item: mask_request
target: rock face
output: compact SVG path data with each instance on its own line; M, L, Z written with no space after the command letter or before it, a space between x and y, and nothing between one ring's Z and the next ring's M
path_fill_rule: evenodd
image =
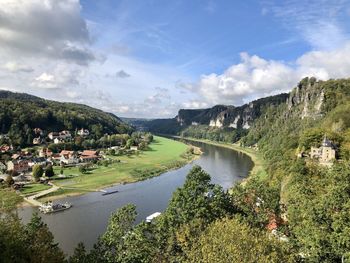
M326 100L327 93L322 81L318 81L314 78L303 78L300 82L290 93L277 95L259 99L238 107L222 105L217 105L211 108L203 109L181 109L176 117L172 119L155 120L151 121L146 124L150 131L158 133L177 133L185 129L190 126L204 125L215 128L231 128L245 130L249 129L260 116L264 115L267 109L272 106L286 105L285 115L294 114L301 118L317 118L322 116L322 110Z
M314 78L304 78L298 85L297 87L292 90L289 97L287 101L289 111L297 107L299 107L301 111L300 116L303 119L308 117L314 119L322 116L322 107L325 97L325 92L319 82Z
M188 126L194 123L218 128L229 127L237 129L249 129L255 120L261 115L265 108L271 105L278 105L282 103L285 103L288 97L288 94L281 94L278 95L260 99L238 107L221 105L214 106L213 108L196 110L191 110L184 109L180 110L176 119L180 126Z

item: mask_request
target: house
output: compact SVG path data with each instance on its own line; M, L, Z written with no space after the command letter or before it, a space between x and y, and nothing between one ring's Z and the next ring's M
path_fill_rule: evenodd
M71 140L72 137L70 132L66 130L59 132L50 132L48 135L49 139L52 140L58 139L63 140Z
M59 154L52 154L49 158L49 159L51 162L60 163L61 157L61 155Z
M64 154L60 156L60 163L63 163L67 165L70 165L79 163L79 159L74 155Z
M63 139L59 138L56 138L52 141L54 141L54 144L64 143L65 141Z
M60 152L60 156L67 155L72 156L70 155L75 155L75 152L73 151L67 150L63 150Z
M1 146L0 147L0 152L5 153L10 151L14 149L13 148L12 145L9 145L5 144Z
M44 157L35 157L37 158L33 158L29 161L28 162L29 167L31 168L35 165L37 164L43 166L43 167L47 165L48 162L47 161Z
M53 154L53 152L47 148L43 148L39 150L39 157L45 157L47 158L52 156Z
M97 151L91 150L85 150L80 154L80 158L81 162L91 162L96 161L100 159L100 156L99 156Z
M50 140L54 140L55 138L59 138L59 133L57 132L50 132L48 135L48 136Z
M78 135L83 136L88 136L90 134L89 131L89 130L83 128L77 131L77 133Z
M39 145L43 142L42 141L41 137L36 137L38 138L34 138L33 141L33 145Z
M118 146L112 146L107 149L111 150L118 150L122 147Z
M7 170L10 171L14 171L18 173L27 172L30 168L27 160L19 159L21 160L14 160L7 162Z
M83 150L85 151L81 152L81 156L85 156L98 155L97 151L91 150Z
M32 154L28 152L21 151L19 152L18 152L14 154L12 154L11 159L17 160L22 159L28 159L32 157Z
M328 166L332 165L333 160L337 159L336 158L336 149L332 142L325 137L327 136L325 136L321 145L322 146L318 148L316 147L311 147L310 156L312 159L316 159L318 160L320 164Z
M38 128L34 128L33 130L34 134L40 137L41 136L43 136L43 132L42 129Z
M71 140L72 136L70 132L66 130L59 132L59 139L64 140Z
M85 163L90 162L96 161L100 159L100 157L96 155L91 155L89 156L80 156L80 161Z
M138 151L138 146L130 146L130 150L134 151Z

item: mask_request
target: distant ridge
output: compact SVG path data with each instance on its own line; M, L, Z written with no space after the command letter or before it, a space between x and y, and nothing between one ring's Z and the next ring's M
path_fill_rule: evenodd
M68 130L72 131L83 128L89 129L92 134L97 136L101 136L106 133L126 133L132 130L131 126L125 123L118 117L112 113L105 112L101 110L82 104L66 102L59 102L51 100L47 100L39 97L24 93L17 93L1 90L0 93L0 134L9 134L14 141L21 145L26 145L25 141L29 139L30 129L39 128L47 132L51 131Z

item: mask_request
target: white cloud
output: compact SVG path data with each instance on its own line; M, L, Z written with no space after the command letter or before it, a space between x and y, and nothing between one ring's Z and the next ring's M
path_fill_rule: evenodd
M196 101L205 101L210 106L217 104L232 104L237 106L257 98L290 91L293 86L304 77L309 76L313 76L324 81L330 78L348 78L350 71L350 42L340 48L330 51L312 51L306 53L293 62L288 63L280 61L266 60L255 55L251 56L246 53L241 53L241 62L231 66L223 73L219 75L216 74L202 75L197 83L176 85L178 88L190 91L202 98ZM186 102L183 106L196 108L202 106L195 103Z
M30 57L40 55L52 58L61 59L83 65L85 65L96 58L93 52L87 48L90 42L89 34L85 20L80 15L81 7L78 0L62 0L58 1L54 0L2 0L0 3L0 47L4 53L10 52L15 55L23 54Z
M58 83L56 83L56 81L55 76L52 75L45 72L39 76L35 78L31 85L37 87L47 89L54 89L58 88Z
M17 62L10 61L5 64L4 64L3 68L11 72L24 72L28 73L33 71L35 70L31 67L27 65L17 63Z
M203 101L192 100L187 102L182 103L182 107L184 108L191 109L199 109L206 108L208 107L208 103L207 103Z

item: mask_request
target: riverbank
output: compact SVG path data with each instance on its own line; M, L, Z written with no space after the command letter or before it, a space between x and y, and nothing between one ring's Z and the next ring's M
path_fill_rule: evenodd
M263 180L267 178L267 173L265 168L266 164L261 154L257 151L253 149L240 146L238 143L232 144L207 140L202 139L190 138L185 138L178 136L172 136L175 138L179 139L183 139L191 141L206 143L212 145L228 148L236 151L241 152L249 156L253 162L254 163L254 167L253 168L250 172L248 177L247 178L243 180L243 184L246 180L248 180L252 178L256 178L260 180Z
M63 173L69 178L57 178L54 182L60 189L45 196L39 200L43 201L79 195L89 192L99 191L102 189L120 184L124 184L131 183L151 178L159 175L170 170L179 168L192 161L198 157L198 149L195 149L194 154L189 151L189 146L181 142L166 138L154 136L154 141L149 145L149 149L144 151L140 151L132 155L126 156L109 156L112 162L105 166L96 166L90 169L83 175L77 167L64 168ZM55 170L57 174L61 168L57 167Z

